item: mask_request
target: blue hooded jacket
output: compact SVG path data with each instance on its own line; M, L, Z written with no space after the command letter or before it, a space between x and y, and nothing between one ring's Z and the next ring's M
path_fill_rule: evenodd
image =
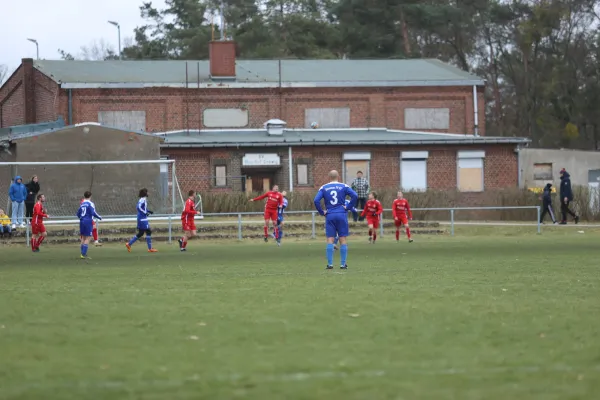
M9 191L9 196L11 201L20 203L25 201L27 194L27 190L26 186L22 182L21 176L16 176L13 183L11 185Z

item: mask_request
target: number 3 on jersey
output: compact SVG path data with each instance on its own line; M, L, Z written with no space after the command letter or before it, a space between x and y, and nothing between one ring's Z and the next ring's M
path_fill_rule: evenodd
M336 190L332 190L331 192L332 200L330 200L330 204L332 205L336 205L338 202L338 192Z

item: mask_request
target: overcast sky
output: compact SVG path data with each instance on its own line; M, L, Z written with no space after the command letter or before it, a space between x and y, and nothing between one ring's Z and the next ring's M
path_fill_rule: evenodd
M40 59L59 59L59 48L75 55L80 52L81 46L88 45L94 40L102 39L114 46L115 52L118 48L117 28L107 23L109 19L121 24L121 39L133 36L133 28L143 24L138 8L144 0L61 0L57 1L39 0L8 0L2 2L0 9L1 18L0 27L0 64L8 64L9 74L17 68L23 58L36 58L36 46L26 38L36 39L39 44ZM153 6L164 8L164 0L152 0Z

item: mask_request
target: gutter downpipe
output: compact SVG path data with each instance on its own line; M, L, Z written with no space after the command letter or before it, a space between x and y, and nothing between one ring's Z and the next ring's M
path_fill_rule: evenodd
M288 165L289 171L289 186L290 192L293 192L293 167L292 150L292 146L289 146L288 149L289 167Z
M477 86L473 84L473 96L474 116L474 134L475 136L479 136L478 120L478 111L477 90Z
M68 89L68 122L69 126L72 125L72 89Z
M520 155L521 149L521 145L517 145L515 152L517 153L517 158L518 178L518 188L521 189L522 187L522 176L521 153Z

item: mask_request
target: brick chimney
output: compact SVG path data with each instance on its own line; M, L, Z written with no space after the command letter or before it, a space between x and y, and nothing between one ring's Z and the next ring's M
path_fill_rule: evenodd
M210 77L221 78L234 78L236 75L236 69L235 65L236 59L236 45L234 41L211 41L209 44L210 72Z

